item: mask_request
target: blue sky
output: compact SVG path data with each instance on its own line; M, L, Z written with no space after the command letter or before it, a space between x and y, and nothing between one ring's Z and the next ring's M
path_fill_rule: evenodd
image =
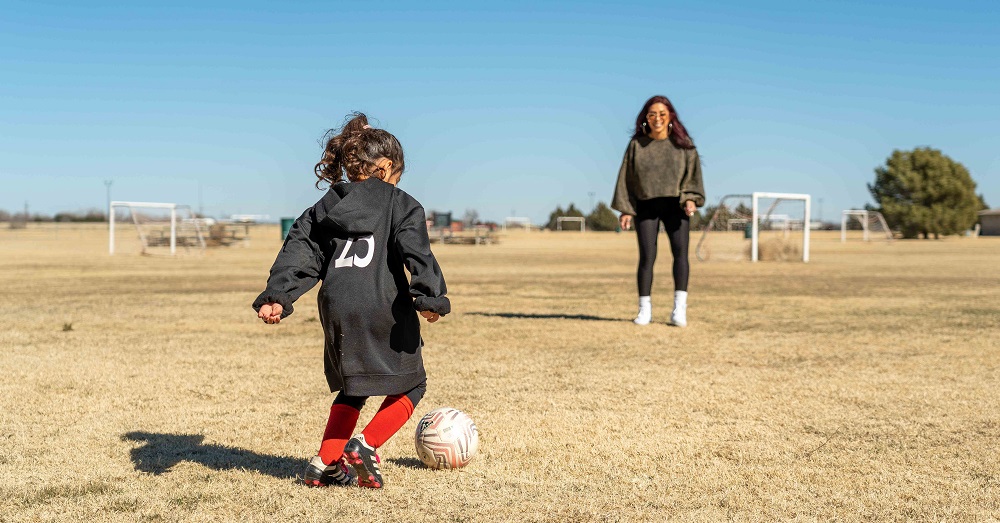
M123 3L99 2L0 2L0 209L50 213L104 207L106 180L112 180L113 199L186 203L212 216L244 213L295 216L319 198L311 168L320 155L319 138L352 110L361 110L401 139L408 166L401 185L431 210L476 211L487 220L518 214L542 222L553 208L573 202L582 209L609 199L634 117L649 95L669 95L702 154L709 203L726 194L764 191L811 193L816 216L836 221L841 210L872 202L865 185L893 150L932 145L967 166L990 206L1000 206L1000 9L988 2L832 2L502 2L479 6L462 3L218 2Z

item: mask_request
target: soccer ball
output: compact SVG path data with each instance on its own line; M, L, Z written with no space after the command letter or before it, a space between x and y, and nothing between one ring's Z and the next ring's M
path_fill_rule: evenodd
M417 454L426 466L436 469L451 469L463 467L469 463L478 450L478 430L471 418L464 413L454 408L444 407L430 411L418 422L415 435L415 443Z

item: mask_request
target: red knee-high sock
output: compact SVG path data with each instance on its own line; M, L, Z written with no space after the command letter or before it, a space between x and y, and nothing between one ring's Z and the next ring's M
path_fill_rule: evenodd
M376 414L362 432L367 443L375 448L380 447L400 429L412 415L414 407L408 397L404 395L387 396Z
M324 463L328 465L340 459L346 444L351 437L356 427L360 411L347 405L335 404L331 406L330 415L321 446L318 453Z

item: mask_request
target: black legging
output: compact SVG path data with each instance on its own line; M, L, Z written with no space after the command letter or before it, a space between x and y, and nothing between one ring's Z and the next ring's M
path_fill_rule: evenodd
M656 258L659 223L663 222L670 244L673 260L673 277L676 291L687 291L689 272L688 252L690 221L680 206L679 197L664 197L638 201L634 225L637 233L639 248L639 263L637 273L639 296L651 296L654 263Z
M343 404L354 408L357 410L361 410L365 404L368 396L351 396L347 395L341 390L335 398L334 404ZM426 380L415 387L403 395L407 396L413 407L416 407L426 391Z

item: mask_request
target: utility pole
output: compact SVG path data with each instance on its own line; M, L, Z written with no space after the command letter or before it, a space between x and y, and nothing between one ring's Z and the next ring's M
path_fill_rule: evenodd
M591 213L594 209L594 198L596 194L595 192L591 191L592 192L588 192L588 194L590 198L590 205Z
M818 198L819 207L818 212L819 210L819 216L818 220L821 224L823 221L823 198Z

